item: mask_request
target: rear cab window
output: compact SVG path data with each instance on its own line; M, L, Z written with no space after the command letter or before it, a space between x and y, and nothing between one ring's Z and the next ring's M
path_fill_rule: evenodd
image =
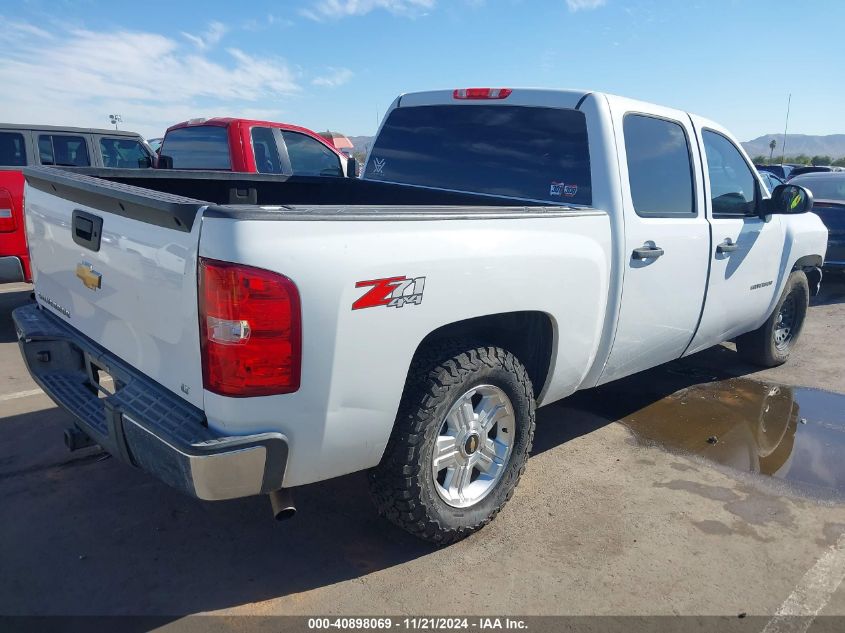
M102 137L99 141L100 149L104 166L112 168L143 168L150 167L152 160L151 156L138 139L122 137Z
M17 132L0 132L0 167L15 167L27 165L25 140L22 134Z
M592 205L590 161L585 113L573 109L473 104L400 107L393 110L380 131L366 167L365 179L562 204Z
M220 126L204 125L179 128L170 131L166 134L160 151L160 155L172 157L174 169L182 169L231 170L231 163L228 128Z
M86 140L83 136L52 134L39 134L38 139L39 160L41 165L69 166L91 166Z

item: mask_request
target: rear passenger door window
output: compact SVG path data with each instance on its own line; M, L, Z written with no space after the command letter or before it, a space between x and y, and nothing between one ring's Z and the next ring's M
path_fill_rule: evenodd
M52 135L39 135L38 140L39 157L41 165L72 166L89 166L90 162L86 140L83 136L60 135L54 134Z
M0 132L0 167L6 167L27 166L25 141L22 134L15 132Z
M99 141L100 148L104 166L114 168L138 168L151 166L152 158L139 140L130 138L108 137L102 137Z
M333 176L344 176L340 160L337 154L318 141L303 134L283 130L282 134L294 174Z
M284 173L273 128L263 127L253 127L251 131L251 137L256 168L259 173L280 174Z
M695 217L696 213L689 143L684 128L678 123L670 120L636 114L627 114L623 124L630 189L635 213L642 217Z
M757 180L750 167L730 140L718 133L708 130L703 130L702 135L709 174L710 193L713 217L723 217L752 216L757 214Z

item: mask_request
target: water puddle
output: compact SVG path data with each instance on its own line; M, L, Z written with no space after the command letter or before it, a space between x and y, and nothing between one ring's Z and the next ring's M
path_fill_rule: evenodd
M666 395L654 393L655 383L643 384L644 380L622 381L618 387L612 383L594 390L590 399L604 409L614 409L614 417L631 430L640 444L659 445L673 451L696 455L737 470L770 476L790 482L803 489L821 489L839 498L845 497L845 395L814 389L798 388L737 378L721 380L695 376L713 381L682 387Z

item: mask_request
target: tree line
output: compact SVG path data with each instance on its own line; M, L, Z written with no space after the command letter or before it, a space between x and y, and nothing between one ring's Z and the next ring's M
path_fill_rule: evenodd
M800 154L795 156L787 156L781 161L785 164L790 164L811 165L816 166L825 165L840 166L845 167L845 157L834 160L830 155L821 155L809 156L805 154ZM757 155L752 158L753 164L782 164L779 158L772 160L763 155Z

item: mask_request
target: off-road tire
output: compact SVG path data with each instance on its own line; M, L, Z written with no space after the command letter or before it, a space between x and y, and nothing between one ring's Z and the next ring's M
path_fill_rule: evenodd
M736 340L737 351L743 359L756 365L769 368L781 365L787 361L800 335L806 316L809 304L809 287L806 275L803 271L793 271L788 278L781 296L772 313L769 317L758 329L740 336ZM775 340L775 332L777 328L778 317L784 304L791 297L796 301L797 319L795 325L792 329L791 338L786 346L778 347Z
M431 345L417 354L410 369L392 434L380 464L369 472L370 491L379 512L393 523L423 540L443 545L458 541L489 523L510 498L525 468L532 444L535 427L535 403L532 385L526 369L514 355L498 347L487 347L453 341ZM460 396L473 387L490 383L503 390L511 401L515 422L515 434L509 459L501 478L487 495L470 507L456 508L446 503L437 493L430 460L437 436L447 413Z

